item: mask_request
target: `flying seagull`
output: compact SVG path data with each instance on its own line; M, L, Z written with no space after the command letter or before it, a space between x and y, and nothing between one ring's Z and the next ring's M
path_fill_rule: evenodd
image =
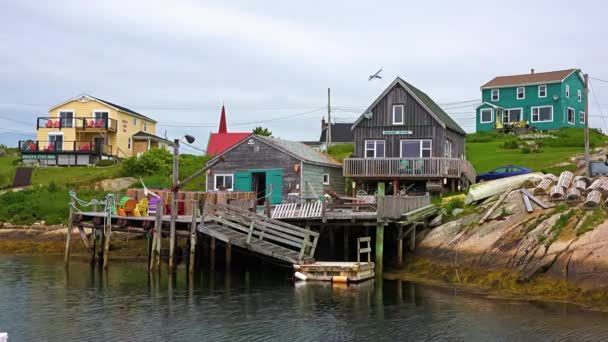
M379 75L382 71L382 68L380 69L374 74L369 76L369 77L368 81L372 81L374 79L381 79L383 78Z

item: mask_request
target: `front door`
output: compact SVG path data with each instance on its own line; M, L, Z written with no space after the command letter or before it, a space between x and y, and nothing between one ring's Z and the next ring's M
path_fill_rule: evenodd
M272 170L266 170L266 193L271 192L270 199L272 204L278 204L282 203L282 196L283 174L283 169L274 169Z

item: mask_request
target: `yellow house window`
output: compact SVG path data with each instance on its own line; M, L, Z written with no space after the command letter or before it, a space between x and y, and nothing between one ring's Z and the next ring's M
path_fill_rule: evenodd
M147 123L145 120L143 126L143 131L146 132L147 130Z
M131 150L131 143L132 141L130 137L128 139L127 149L130 150Z
M133 120L133 125L136 126L137 124L137 118L134 117Z

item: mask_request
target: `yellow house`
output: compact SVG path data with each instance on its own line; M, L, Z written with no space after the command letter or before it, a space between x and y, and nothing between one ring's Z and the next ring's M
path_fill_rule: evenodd
M120 159L138 155L152 148L168 148L172 143L164 138L156 136L156 121L144 115L124 107L89 95L84 94L49 108L49 116L37 118L37 141L21 141L19 145L24 161L35 161L45 165L88 165L96 163L99 159Z

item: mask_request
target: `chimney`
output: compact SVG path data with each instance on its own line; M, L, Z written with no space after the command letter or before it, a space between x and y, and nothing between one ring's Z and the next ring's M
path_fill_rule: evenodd
M326 128L326 122L324 116L323 117L321 123L321 128L322 130Z
M534 74L535 72L534 68L531 68L531 74Z

